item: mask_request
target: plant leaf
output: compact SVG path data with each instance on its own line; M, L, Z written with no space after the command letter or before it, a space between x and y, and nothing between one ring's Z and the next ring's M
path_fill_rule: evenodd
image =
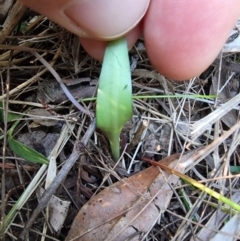
M113 157L116 162L120 156L119 145L119 137L122 129L126 121L132 117L132 88L130 67L128 53L127 43L125 38L122 38L111 42L110 41L107 47L105 52L102 69L99 80L99 84L97 98L96 117L97 127L104 131L108 138L110 142Z
M13 138L9 133L8 138L8 143L12 151L17 155L23 158L28 161L33 162L31 163L47 164L49 163L48 159L44 156L38 152L21 143Z
M230 172L233 173L239 174L240 172L240 166L230 166Z
M7 118L7 122L10 122L17 119L21 118L21 115L16 114L9 112L8 113ZM0 121L3 122L4 120L4 114L3 103L4 102L0 101Z

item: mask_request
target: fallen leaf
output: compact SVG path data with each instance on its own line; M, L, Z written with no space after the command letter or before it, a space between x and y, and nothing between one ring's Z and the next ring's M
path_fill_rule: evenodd
M35 108L37 109L32 109L28 111L28 114L35 116L32 119L36 124L46 126L54 126L58 124L58 120L54 119L53 120L54 116L51 113L46 110L47 109Z
M55 196L52 196L52 197L49 204L50 214L50 220L49 220L51 225L54 229L57 232L62 229L62 227L67 216L69 207L71 203L69 201L65 201Z
M63 224L67 216L69 207L71 203L68 201L63 200L53 195L50 200L48 206L49 206L50 216L49 222L55 231L56 232L58 232L60 230L61 230ZM42 195L44 191L44 190L42 187L40 190L40 194Z
M174 185L178 182L179 178L176 176L169 174L154 167L150 167L128 178L123 179L108 187L88 201L81 209L75 219L65 241L93 241L91 240L106 241L108 240L121 241L125 240L131 236L131 241L136 240L140 240L141 235L148 232L168 206L172 196L173 192L169 184ZM184 167L180 165L176 165L180 154L176 154L165 158L160 162L168 166L171 162L171 167L180 172L184 171ZM181 157L181 163L188 159L189 154L186 154Z

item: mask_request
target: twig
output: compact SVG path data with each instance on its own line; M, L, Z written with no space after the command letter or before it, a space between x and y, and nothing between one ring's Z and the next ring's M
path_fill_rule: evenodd
M79 157L81 155L85 152L84 151L82 147L86 145L93 133L94 132L96 123L95 124L95 119L94 119L80 142L76 144L73 152L68 159L51 184L46 190L43 194L41 199L37 207L34 211L32 215L26 225L23 231L19 237L18 240L25 240L25 237L27 233L36 219L37 217L47 205L50 199L62 182L66 177L68 173Z

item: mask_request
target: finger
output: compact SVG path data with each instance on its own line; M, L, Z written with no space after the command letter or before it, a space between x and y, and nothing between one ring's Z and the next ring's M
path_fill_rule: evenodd
M212 63L219 53L230 32L238 18L240 14L240 0L193 0L189 1L185 0L155 0L151 2L147 14L144 19L144 36L147 49L148 55L152 63L158 71L167 77L172 79L179 80L189 79L200 74Z
M80 40L81 44L86 51L94 58L101 61L103 58L105 50L107 43L106 41L101 41L93 39L84 38L80 38ZM142 25L141 23L139 24L127 34L126 39L127 37L128 46L129 50L133 46L141 34L142 30Z
M124 35L136 26L144 15L147 9L150 0L110 0L49 0L40 0L36 1L28 0L19 0L21 1L38 12L46 16L50 19L79 36L95 38L105 40L117 38Z

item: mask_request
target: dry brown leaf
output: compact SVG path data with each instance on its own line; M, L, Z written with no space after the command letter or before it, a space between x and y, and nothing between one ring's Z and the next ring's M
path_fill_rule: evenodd
M66 201L54 195L53 194L48 204L49 210L49 222L56 233L57 232L62 229L62 227L67 216L70 204L72 204L68 201ZM41 188L40 187L39 192L40 196L44 195L43 194L45 189Z
M65 241L71 241L75 240L80 241L90 241L94 240L103 241L107 241L111 240L118 241L122 241L128 239L132 241L141 239L142 235L148 232L168 206L172 196L173 192L169 184L174 185L176 184L179 178L162 171L155 167L150 167L128 178L121 180L105 189L84 205L79 212L74 221L67 237ZM181 172L185 169L180 165L176 166L180 154L176 154L163 159L161 162L166 165L170 164L177 170ZM186 154L181 157L181 162L186 161L190 154Z
M54 117L51 113L46 110L47 109L35 108L37 109L32 109L28 111L28 114L33 116L37 118L32 118L35 124L39 125L48 126L54 126L58 124L58 120L54 119L53 119Z

